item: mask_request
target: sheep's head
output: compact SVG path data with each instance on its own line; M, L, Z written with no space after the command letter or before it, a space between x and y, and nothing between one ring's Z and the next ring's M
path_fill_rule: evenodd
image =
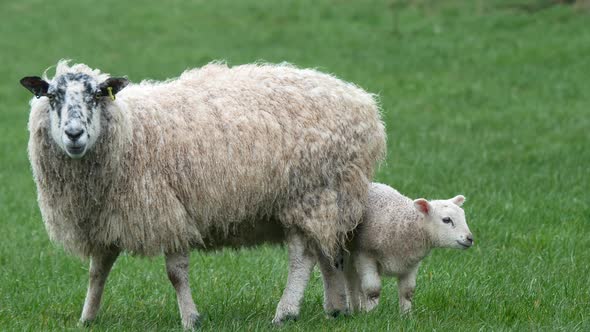
M124 78L108 78L100 83L95 77L85 73L75 72L68 72L55 77L49 82L36 76L22 78L20 83L38 98L48 98L51 130L51 136L60 148L70 157L76 159L82 158L95 144L100 133L101 126L100 121L102 111L115 95L128 84L128 80Z
M414 205L417 210L424 215L424 220L426 227L435 246L440 247L466 249L473 245L473 237L466 222L464 211L461 207L465 200L465 196L460 195L448 200L440 200L428 201L422 198L414 200Z

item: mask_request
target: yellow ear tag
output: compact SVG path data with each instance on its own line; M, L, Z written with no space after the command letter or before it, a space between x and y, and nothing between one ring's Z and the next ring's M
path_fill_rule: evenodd
M108 86L110 87L107 87L108 93L110 97L114 102L115 98L115 97L112 92L112 87Z

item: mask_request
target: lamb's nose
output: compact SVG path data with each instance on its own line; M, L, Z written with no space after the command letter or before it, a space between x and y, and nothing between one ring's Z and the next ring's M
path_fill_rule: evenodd
M473 244L473 237L470 233L466 238L467 241L471 244Z
M72 142L74 142L78 140L82 135L84 132L85 131L81 128L67 128L65 131L65 133Z

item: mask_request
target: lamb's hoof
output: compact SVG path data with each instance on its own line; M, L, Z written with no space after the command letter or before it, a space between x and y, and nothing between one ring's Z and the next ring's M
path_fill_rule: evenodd
M329 318L334 319L340 316L342 312L339 310L333 310L326 313L328 317Z
M288 321L295 321L298 319L298 315L294 314L284 314L286 315L277 316L272 320L272 324L278 327L282 326L282 325Z
M374 295L372 296L371 296L367 299L366 304L364 310L365 312L369 312L376 308L378 306L379 302L379 295Z
M403 317L410 317L412 313L411 309L409 308L405 309L401 309L400 312L400 316Z
M200 316L196 313L192 313L187 316L187 317L183 319L183 329L186 331L194 331L195 329L199 329L201 326L201 320Z
M87 319L80 319L77 324L77 327L80 328L86 328L90 326L93 322L93 320Z
M346 316L350 315L350 311L347 309L332 309L326 311L326 314L329 319L335 319L341 316Z

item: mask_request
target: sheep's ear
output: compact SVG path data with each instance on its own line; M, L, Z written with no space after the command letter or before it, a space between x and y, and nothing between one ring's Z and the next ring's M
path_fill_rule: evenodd
M423 198L419 198L419 199L414 200L414 205L417 210L425 215L428 215L432 210L432 206L427 200Z
M451 199L451 202L458 206L462 206L466 199L463 195L458 195Z
M99 85L99 87L102 96L113 96L115 95L129 84L129 80L125 78L121 77L111 77Z
M40 77L36 76L28 76L21 79L20 83L31 92L38 98L42 96L46 96L49 86L47 82Z

